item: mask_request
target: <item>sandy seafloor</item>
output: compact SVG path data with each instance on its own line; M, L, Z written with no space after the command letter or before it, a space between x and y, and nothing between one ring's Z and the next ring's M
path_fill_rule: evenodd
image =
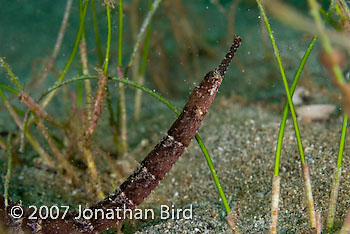
M232 210L239 204L241 214L240 225L243 233L267 233L270 221L271 192L275 149L282 112L282 105L249 102L243 103L236 99L223 98L233 93L252 99L271 98L281 99L284 92L278 69L271 53L270 59L266 59L264 54L271 49L268 41L266 46L261 38L260 24L257 11L239 7L236 20L237 31L242 37L244 41L231 67L228 71L221 90L213 104L199 132L212 157L219 178ZM206 233L225 233L229 230L225 220L225 211L205 160L196 142L192 144L149 198L140 207L158 210L160 205L173 205L177 208L186 208L193 205L193 220L160 220L156 214L156 220L126 221L123 229L123 233ZM28 144L22 164L15 161L10 186L10 198L16 201L22 200L25 205L51 205L55 204L76 206L91 204L99 200L92 194L88 194L81 188L73 188L67 185L64 178L53 171L36 165L32 159L38 157ZM342 120L339 111L326 121L314 122L310 124L300 123L301 132L306 158L310 168L312 186L316 209L322 212L323 224L327 214L331 184L337 158ZM308 224L308 214L298 153L292 122L288 121L286 129L281 162L281 194L279 220L279 233L309 233ZM59 24L60 17L46 17L50 12L39 10L37 16L43 15L44 23L48 19L57 21L55 29L50 22L41 29L42 23L33 21L33 25L39 26L35 33L21 29L20 41L15 40L19 28L2 26L1 31L6 32L7 37L2 38L2 53L20 78L29 79L31 62L35 58L49 54L54 43ZM127 160L141 161L166 132L176 117L161 104L145 95L142 120L138 123L129 123L128 134L131 152ZM309 40L307 36L273 21L273 26L288 78L292 78ZM350 206L349 137L347 137L344 153L343 166L336 216L336 227L339 229ZM305 68L304 77L312 80L315 89L324 82L330 88L328 76L317 60L318 44ZM112 137L107 125L107 111L103 110L105 115L99 124L94 140L108 152L113 152ZM0 130L13 130L14 125L5 111L0 111ZM194 77L187 80L179 79L179 86L185 86L189 92L202 77ZM71 44L66 42L62 50L63 58L58 60L58 67L62 66L70 49ZM210 22L208 29L220 32L220 22L213 21L211 17L202 17ZM56 117L62 117L63 109L49 106L49 112ZM67 40L72 41L75 35L74 24L67 32ZM214 67L212 59L209 66L201 62L203 74ZM5 175L6 161L3 156L0 161L1 175ZM51 40L43 40L48 46L33 42L45 36L50 36ZM212 41L219 41L222 45L225 37L213 35ZM17 24L28 27L22 23L31 15L24 15ZM227 48L223 44L222 51L214 63L220 60ZM31 57L17 61L17 57L23 57L23 50ZM4 8L9 15L13 11L9 8ZM3 192L3 180L0 178L0 187ZM127 106L131 117L132 106ZM203 7L201 14L208 14L203 9L208 9ZM8 21L15 20L7 16ZM325 100L316 100L319 104ZM209 10L216 7L210 5ZM62 15L62 7L58 11Z
M202 127L200 133L210 152L219 177L232 209L239 203L241 215L240 223L243 233L265 233L269 230L272 179L276 141L280 122L281 114L268 106L232 104L232 100L220 99L215 102ZM193 141L187 152L180 159L173 169L151 196L149 200L157 200L165 204L173 204L177 207L185 208L193 204L193 220L182 219L178 220L168 219L153 223L145 223L138 233L225 233L229 230L224 218L224 210L204 158L197 143ZM322 212L322 217L324 222L328 209L330 188L336 163L342 119L334 115L330 120L308 124L301 123L301 132L306 159L309 164L316 210ZM308 215L300 163L294 132L293 123L289 121L286 127L280 170L281 182L281 194L279 220L279 233L308 233ZM349 147L345 145L342 176L340 187L336 217L336 225L340 225L343 221L346 211L350 208L349 197L350 182L349 165ZM160 205L146 202L142 207L156 206Z
M270 217L271 189L275 148L282 110L271 104L236 103L235 99L229 99L222 96L215 100L199 132L209 151L232 210L239 204L241 216L240 223L243 233L265 233L269 230ZM179 233L225 233L229 230L224 218L225 212L207 166L206 162L195 140L166 177L140 207L152 209L157 213L154 220L125 221L123 233ZM300 122L301 132L306 158L310 168L313 192L316 209L322 212L323 222L327 213L333 172L335 168L342 120L339 115L333 114L329 120L307 124ZM75 205L80 204L84 206L96 200L93 195L78 189L74 189L64 184L64 178L52 172L32 166L16 166L13 173L9 193L14 200L22 199L25 205L50 205L54 204ZM281 178L281 194L279 220L279 233L308 233L308 214L304 196L304 191L299 158L292 123L288 121L285 133L280 172ZM131 128L130 138L138 141L148 134L148 142L136 153L131 153L130 157L141 161L166 131L175 117L160 104L155 104L150 111L163 111L163 114L144 119L140 128L137 124ZM343 222L346 211L350 208L349 197L350 186L349 161L349 146L345 145L343 168L335 222L338 227ZM191 220L181 219L161 220L159 214L160 205L173 205L177 208L188 208L191 204L193 208L193 216ZM99 139L98 133L95 139Z

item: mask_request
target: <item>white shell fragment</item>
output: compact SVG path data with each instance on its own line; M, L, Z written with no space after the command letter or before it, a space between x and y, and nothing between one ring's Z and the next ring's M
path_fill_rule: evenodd
M328 119L331 113L335 110L336 106L331 104L316 104L312 105L306 105L298 107L296 107L296 112L298 116L299 117L303 120L311 121L318 120L324 120Z
M304 97L306 97L310 96L310 93L306 88L302 87L297 87L293 95L292 100L294 105L300 105L304 103Z

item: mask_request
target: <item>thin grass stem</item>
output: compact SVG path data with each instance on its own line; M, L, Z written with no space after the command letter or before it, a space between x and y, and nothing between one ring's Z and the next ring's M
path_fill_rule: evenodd
M280 124L278 139L276 150L275 159L275 164L274 173L276 176L279 175L279 169L281 152L283 139L285 128L286 123L288 115L289 106L288 101L285 105L282 117L281 126ZM295 90L298 83L304 67L313 48L317 39L316 35L311 41L300 63L296 73L294 77L292 85L290 89L290 94L293 96ZM325 20L324 18L324 23L326 23L329 19L334 10L335 4L333 4L334 0L332 0L332 2L328 11Z
M55 169L56 169L56 164L51 158L49 155L41 146L33 137L27 130L25 133L25 135L26 137L32 146L33 148L39 155L44 161L48 167Z
M279 51L276 44L274 36L264 9L262 5L261 0L256 0L270 37L274 51L275 56L279 67L283 82L286 94L289 107L292 117L295 130L295 135L296 135L300 158L303 170L303 175L309 211L310 226L313 228L316 228L316 217L313 200L311 186L311 182L309 173L307 164L305 160L301 138L297 119L291 96L289 89L287 80L282 63L280 56Z
M16 87L19 92L22 92L22 88L19 83L18 79L14 74L11 69L9 65L4 59L5 58L0 57L0 64L6 71L9 76L10 80Z
M287 97L288 104L290 109L293 120L295 131L301 162L303 163L305 162L305 158L302 145L299 128L298 124L294 107L288 85L288 83L284 70L280 56L279 51L277 47L273 33L271 29L270 24L266 15L263 7L261 3L261 0L257 0L258 5L263 18L269 34L271 40L275 55L280 71L285 89L285 90Z
M346 19L345 16L343 14L342 9L341 11L340 7L338 3L336 6L336 11L339 16L340 19L343 23ZM322 15L322 11L320 8L320 12ZM341 28L339 27L340 30L338 31L341 31Z
M83 85L82 83L78 83L76 89L76 106L79 108L81 108L83 104Z
M32 97L25 93L21 93L18 97L20 101L26 105L31 111L41 118L45 120L54 126L59 128L63 128L63 126L55 121L40 105L36 103Z
M86 133L86 139L89 139L92 135L97 125L97 123L100 117L103 107L106 94L106 90L108 78L107 77L101 69L99 69L98 72L99 76L98 89L96 95L94 106L93 114L88 129Z
M25 132L26 132L28 128L28 124L31 111L30 110L29 108L27 112L26 110L25 116L24 114L23 126L20 132L20 145L19 152L23 153L24 152L25 144Z
M76 37L75 42L73 46L73 49L67 62L57 81L55 82L61 82L64 78L75 56L77 49L79 45L81 36L83 32L85 18L89 0L86 0L84 4L82 15L82 20L80 20L80 23L78 31ZM43 108L45 108L56 94L56 92L53 92L45 98L41 104Z
M117 108L117 119L116 117L118 134L118 150L119 154L123 156L127 153L127 146L128 148L127 141L127 118L126 114L125 95L124 83L119 83L119 100ZM123 76L123 72L119 72L121 76Z
M101 185L101 181L96 166L93 155L91 152L91 151L87 145L86 144L82 144L80 149L86 159L88 168L90 174L92 179L93 191L95 191L98 197L101 199L105 198L105 196L102 190Z
M19 151L22 152L24 151L24 137L27 125L28 125L30 111L28 110L25 115L25 119L23 126L17 115L14 109L9 102L8 102L1 89L0 90L0 96L4 102L7 109L9 113L21 131L21 142ZM2 65L5 69L15 84L18 90L13 89L12 91L18 95L23 91L19 83L15 77L10 67L3 58L0 57L0 61Z
M345 218L344 223L339 233L340 234L349 234L350 232L350 211L347 212L349 213L347 213Z
M229 206L225 195L215 171L215 169L212 163L211 158L206 148L199 135L200 134L196 134L196 139L206 159L211 172L214 179L214 182L218 190L223 204L224 204L225 210L227 214L232 213ZM154 97L159 101L166 105L170 109L178 115L180 115L181 112L176 109L169 101L154 91L150 89L133 81L127 79L115 77L108 78L115 82L121 82L127 85L141 90ZM84 76L80 77L77 77L54 85L41 95L41 99L43 98L51 92L65 85L82 80L89 79L93 79L97 80L98 78L95 76Z
M281 124L279 130L278 140L276 149L275 160L274 174L277 176L279 175L279 170L280 160L282 145L284 134L287 118L288 117L289 105L290 104L286 103L283 112ZM303 57L296 73L290 90L290 94L293 95L300 78L302 72L305 64L313 48L316 41L316 37L314 38L313 38L308 48Z
M127 153L127 126L126 105L124 83L119 83L119 99L117 109L117 124L118 130L117 128L118 136L118 153L123 156ZM118 45L118 58L117 75L120 77L124 77L124 75L122 71L122 56L123 34L123 0L119 0L119 22Z
M346 133L347 125L347 115L345 114L343 118L341 137L339 145L339 148L337 162L337 168L334 174L330 198L329 205L327 220L327 229L330 230L333 228L336 209L336 206L338 194L340 181L342 169L342 160L345 142Z
M324 49L327 55L328 56L332 56L332 52L333 50L330 42L326 33L325 32L325 27L323 23L322 24L322 19L320 14L319 11L319 6L316 0L308 0L308 1L310 8L311 14L313 17L315 21L321 40ZM345 79L341 70L338 64L333 63L331 66L332 66L332 70L334 74L336 79L339 83L343 84L345 83Z
M231 213L231 211L229 206L222 188L218 178L216 174L215 169L210 156L202 140L199 135L198 133L195 137L195 138L199 145L204 155L208 165L211 172L216 186L218 190L219 194L222 199L222 202L225 208L227 214Z
M138 83L141 85L145 84L144 83L145 76L147 64L148 54L150 45L151 27L151 23L150 23L147 28L145 38L143 49L140 72L138 75L139 79L138 78ZM142 91L138 89L137 88L135 95L134 119L137 121L140 119L141 108L142 100Z
M278 215L280 190L280 176L276 175L274 175L272 181L272 195L271 214L271 219L270 234L275 234L277 233Z
M57 81L55 82L59 83L63 80L73 60L76 53L78 47L80 43L80 39L83 32L84 26L84 22L88 5L89 1L90 0L86 0L84 4L84 6L82 14L80 20L79 28L77 33L75 42L73 46L73 49L67 62L64 68ZM33 119L31 118L30 113L29 113L25 115L24 124L23 123L24 128L20 129L22 130L21 136L24 136L27 128L27 126L29 126ZM55 95L56 91L51 93L43 100L42 101L41 105L44 110L46 107ZM21 149L23 146L23 144L21 144ZM9 70L8 73L10 74ZM19 91L21 91L20 88Z
M279 187L280 179L278 179L278 196L276 193L274 196L274 191L277 191L277 181L276 177L280 178L279 177L279 169L281 153L283 138L287 119L288 115L289 106L287 102L285 105L279 130L278 140L276 149L274 170L273 185L272 189L273 191L271 209L271 222L270 233L273 234L277 233L278 214L279 192ZM315 35L311 41L302 59L295 75L293 81L290 91L291 95L293 95L300 78L302 72L306 62L315 44L317 38ZM324 24L328 21L334 9L335 4L331 4L324 20Z
M1 137L0 140L0 147L5 151L7 151L7 148L6 143Z
M316 234L321 234L322 232L322 220L321 213L322 212L318 211L316 213Z
M227 214L227 216L225 218L228 223L229 226L233 232L233 234L240 234L242 233L239 227L238 222L239 222L236 216L231 212L232 213Z
M7 141L7 156L8 154L7 161L7 171L5 179L4 192L5 207L9 206L8 205L8 194L10 181L11 177L12 167L12 133L9 133Z
M345 12L345 15L347 16L345 16L350 23L350 10L349 6L348 6L346 1L344 0L339 0L339 1Z
M82 67L83 75L89 75L88 64L87 50L87 46L85 38L84 27L83 30L80 43L80 52ZM84 83L87 100L87 111L88 121L92 120L91 119L92 113L92 92L91 87L90 80L85 80ZM79 0L79 10L80 20L84 20L82 18L83 7L82 0ZM82 102L82 98L83 97L79 98L79 92L77 100ZM78 106L79 106L79 102L78 101ZM80 105L82 104L81 102Z
M76 175L76 171L73 167L68 161L65 156L64 156L56 145L55 142L52 137L48 131L41 118L39 118L34 112L33 115L38 128L41 131L48 143L52 152L60 164L67 174L69 179L75 184L82 184L77 174Z
M106 50L104 62L104 67L103 69L104 75L107 75L109 60L110 49L111 41L111 22L110 9L110 5L106 3L107 26L107 37ZM105 91L107 95L106 97L107 107L109 114L110 118L110 123L112 127L116 125L114 119L113 109L111 103L108 86L106 86L106 90ZM97 26L95 30L96 38L96 42L99 37L98 36L98 31ZM96 27L97 25L97 20L96 22Z
M22 123L13 107L8 101L1 88L0 89L0 96L2 100L4 103L5 107L9 113L11 117L12 117L16 124L21 130L22 126Z
M162 0L154 0L154 1L150 9L147 14L146 18L144 20L136 40L129 62L125 70L125 72L124 76L126 77L128 76L128 72L130 68L133 63L135 56L139 48L141 42L143 38L147 28L154 14Z
M7 72L10 77L10 81L16 86L19 91L19 96L17 97L21 100L20 101L24 103L28 106L31 111L35 112L42 118L49 122L53 125L57 127L61 127L55 120L48 115L46 111L37 104L28 94L24 93L23 89L19 83L17 78L12 71L10 67L3 58L0 57L0 61L1 65ZM2 99L5 103L5 105L10 105L8 102L1 89L0 90L0 95ZM10 113L14 118L18 125L22 125L19 120L15 119L17 115L11 114L11 112ZM7 109L11 111L13 110L13 108L12 108Z
M36 85L36 87L39 87L44 81L46 79L54 64L57 56L60 50L67 26L68 21L71 10L71 8L73 0L67 0L67 1L64 14L56 41L52 54L47 64Z
M6 108L9 113L14 120L19 129L20 129L29 141L34 149L39 155L46 163L49 167L54 168L55 168L55 165L48 154L46 152L40 145L32 136L28 131L24 130L26 126L21 124L22 123L13 107L12 106L8 101L3 93L1 89L0 90L0 96L1 98L4 102ZM21 134L21 147L22 147L24 135ZM19 152L23 152L23 150L21 151Z
M104 62L104 70L103 68L104 74L107 74L108 67L109 61L110 48L111 40L111 22L110 11L110 7L107 3L106 5L106 9L107 21L107 37L106 52Z
M344 148L346 131L347 123L347 116L345 113L343 120L341 136L339 147L337 163L337 168L333 180L330 198L329 209L327 219L327 229L332 229L334 224L334 220L336 209L336 205L338 194L340 180L341 174L341 168L343 152ZM318 3L314 0L308 0L310 8L311 14L313 17L317 26L317 29L320 35L321 41L325 52L328 57L332 57L333 50L330 42L325 32L325 27L323 22L322 24L321 16L319 12L319 7ZM331 69L333 73L332 77L334 77L339 84L345 84L345 79L338 64L331 61ZM345 96L344 98L349 98Z
M97 17L96 15L95 0L91 0L92 17L93 21L94 30L96 43L97 53L99 60L100 65L102 65L103 61L103 56L102 52L100 39L99 32Z
M264 3L272 15L276 17L279 21L292 27L293 28L308 34L317 34L318 30L314 20L304 15L299 11L288 5L282 1L264 1ZM335 30L326 28L325 33L331 41L341 47L346 49L350 49L350 45L348 36L343 32L338 32ZM288 17L285 16L288 15Z
M167 106L172 110L178 114L180 114L180 112L166 99L154 91L133 81L124 78L116 77L109 77L109 79L115 82L121 82L129 86L131 86L140 89L145 92L154 97L163 103ZM59 88L68 84L83 80L90 79L98 80L99 78L96 76L82 76L74 78L73 78L56 84L48 89L48 90L41 94L39 101L41 100L50 93Z
M119 0L119 23L118 40L118 66L121 67L122 67L122 56L123 34L123 0Z
M0 88L1 88L5 89L11 92L16 95L20 94L18 93L20 92L15 89L11 87L4 84L1 84L0 82Z

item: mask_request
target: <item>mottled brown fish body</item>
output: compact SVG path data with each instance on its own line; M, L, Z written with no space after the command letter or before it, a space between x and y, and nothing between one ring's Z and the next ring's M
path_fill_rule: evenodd
M192 92L187 103L178 118L173 124L165 136L145 158L134 172L117 190L102 201L89 208L94 211L101 209L105 212L110 209L134 209L153 191L183 153L195 136L212 102L213 101L227 69L235 53L241 42L241 38L235 35L235 39L230 49L219 66L214 70L207 73L202 81ZM9 219L9 215L4 211L3 202L3 197L0 196L1 200L0 209L0 221L6 225L15 228L15 233L19 233L72 234L84 233L91 234L99 233L110 228L122 219L103 219L101 215L96 219L87 220L81 219L75 219L76 213L70 213L65 219L47 220L38 219L27 223L29 214L25 215L21 222ZM11 202L9 207L16 205Z

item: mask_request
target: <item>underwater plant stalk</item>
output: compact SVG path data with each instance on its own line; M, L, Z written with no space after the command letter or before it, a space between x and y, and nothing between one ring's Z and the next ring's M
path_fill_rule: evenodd
M74 108L77 107L77 108L81 108L83 105L83 94L84 96L83 89L83 84L81 83L77 83L77 85L75 95L75 103Z
M324 48L324 54L320 58L322 64L328 71L330 75L332 82L341 92L343 96L343 101L342 105L346 114L349 116L350 114L350 85L345 82L345 79L340 67L346 59L344 54L340 51L333 50L330 42L327 35L326 36L324 25L320 21L321 16L318 11L319 7L318 2L309 0L310 9L316 23L318 31L322 40L323 50Z
M80 150L86 158L88 169L92 179L92 183L96 189L95 188L96 192L100 199L103 199L105 195L104 194L101 187L101 182L95 162L89 146L90 145L89 140L93 133L96 127L102 111L106 95L107 79L104 73L101 69L97 69L99 76L98 89L96 95L92 116L90 123L85 135L83 143L79 145Z
M41 131L48 143L52 152L55 156L59 162L60 164L66 172L68 176L74 184L82 184L79 178L76 173L76 171L66 158L60 151L58 147L56 146L55 142L49 133L41 118L40 118L35 114L37 113L33 113L34 119L37 124L38 129Z
M21 93L18 95L18 99L27 106L30 110L41 118L45 120L49 123L56 127L61 128L63 128L63 126L55 121L40 105L36 103L32 97L25 93Z
M5 107L19 128L22 128L22 124L21 121L18 116L11 104L9 103L3 92L1 88L0 89L0 96L2 100L4 103Z
M231 210L228 203L225 195L222 188L216 173L215 168L212 161L210 156L202 140L199 135L200 134L196 134L195 138L199 145L204 155L207 162L209 168L212 174L214 181L215 184L217 188L223 204L225 208L227 216L228 215L231 213ZM179 115L180 113L178 112L177 114Z
M122 56L123 34L123 0L119 0L119 18L119 22L118 39L118 66L121 67L122 67Z
M20 145L19 152L23 153L24 152L25 144L25 134L26 136L25 132L27 132L29 122L30 112L31 114L30 109L28 109L25 114L24 117L23 121L23 125L21 129L20 127Z
M80 149L84 156L86 160L89 172L89 173L91 176L92 182L91 184L94 189L91 190L94 191L95 191L97 195L100 199L103 199L105 196L101 188L101 183L97 168L92 154L86 142L85 142L82 144L84 145L78 146L82 148Z
M148 26L149 25L152 18L159 5L162 1L163 0L154 0L154 1L150 9L147 14L146 18L144 20L138 35L128 64L125 70L125 72L124 76L126 77L128 76L128 72L134 60L136 54L139 48L141 42Z
M264 1L264 3L268 9L270 13L276 17L279 21L290 26L295 29L308 34L317 34L317 27L314 20L310 19L309 17L305 16L298 11L286 4L282 1ZM335 30L326 28L324 31L325 33L332 42L346 49L350 49L350 44L348 40L348 36L344 33L338 32ZM288 15L288 17L285 16Z
M96 95L93 112L92 118L90 122L90 124L85 137L86 137L88 140L93 133L95 129L103 108L104 102L106 95L106 90L108 78L107 77L102 70L97 70L99 76L98 89Z
M276 149L274 174L279 176L279 172L280 158L285 127L288 115L289 106L288 101L285 105L282 117L281 125L280 126L277 145ZM311 41L300 63L296 73L293 80L290 90L290 94L293 96L295 90L300 78L302 72L305 65L314 46L317 39L316 35ZM327 12L326 18L324 19L324 23L326 23L334 10L334 8L335 4L333 4L334 0L332 0L330 7Z
M336 4L336 12L338 15L342 23L343 22L346 20L346 19L344 15L344 12L341 10L339 5L341 4ZM337 28L337 31L341 31L341 27L336 23L338 22L334 22L334 25L335 23L337 27L336 28L332 25L336 30ZM320 8L320 12L322 15L322 8Z
M67 0L63 18L61 24L54 48L54 49L50 58L50 59L47 64L36 85L36 87L39 87L44 81L46 79L54 64L57 56L60 50L67 26L67 24L71 10L71 8L73 0Z
M342 159L345 141L346 132L347 124L347 114L344 114L341 136L339 147L337 163L337 168L335 172L333 181L332 186L330 198L329 209L327 219L327 229L329 230L333 228L336 209L336 205L338 194L341 172ZM311 13L316 23L318 31L320 35L322 44L325 52L328 57L332 57L333 50L328 38L325 32L324 25L321 21L321 17L318 10L319 6L317 2L313 0L308 0L308 1L310 7ZM335 83L341 90L343 92L344 98L348 98L343 91L342 87L345 83L344 77L338 64L331 60L330 68L326 68L331 70L331 76L336 79Z
M301 162L303 163L305 162L305 158L301 141L300 133L298 124L294 107L290 93L287 80L281 60L279 53L279 51L276 44L275 39L268 20L260 0L257 0L258 5L268 31L273 47L275 55L281 74L286 93L287 97L288 104L290 109L293 120L295 131Z
M50 157L46 152L40 145L32 136L29 132L30 131L26 131L25 134L26 137L31 144L33 148L45 162L49 167L54 168L55 168L55 164L51 159ZM17 114L10 103L8 102L0 87L0 96L2 100L4 103L5 107L9 113L10 115L14 120L14 121L20 130L23 131L24 125L23 127L22 123ZM20 93L16 90L15 90L17 94ZM21 136L21 142L22 140L22 134Z
M11 177L12 167L12 133L9 133L7 141L7 156L8 154L7 161L7 171L5 179L4 192L5 207L9 206L8 205L8 194L10 181Z
M44 150L36 140L36 139L32 137L32 135L28 132L30 131L26 131L25 134L26 137L32 146L33 148L39 155L49 167L57 170L56 164L51 158L48 153Z
M93 21L94 30L96 43L97 53L99 60L100 65L102 65L103 61L103 56L102 52L100 39L98 25L96 13L95 4L95 0L91 0L92 17Z
M347 2L344 1L346 0L339 0L339 1L345 12L347 20L350 22L350 9L348 5L347 6Z
M21 133L21 145L23 146L24 130L23 132L24 127L16 112L3 93L1 89L0 90L0 96L3 101L4 101L5 107L9 113L10 115L14 120L16 124L23 133L23 136ZM53 164L48 155L43 148L41 148L39 143L34 139L28 131L26 131L25 134L27 138L30 142L32 145L34 149L43 159L47 164L53 168L54 168ZM4 59L0 57L0 61L2 66L4 67L11 79L16 85L19 90L23 90L19 84L17 79L14 75L10 67L5 61ZM17 95L21 92L11 88L9 90Z
M278 217L278 210L280 191L280 176L278 175L274 175L272 181L272 194L271 213L271 217L270 234L275 234L277 233Z
M100 64L104 66L103 70L105 74L103 75L107 75L109 60L110 49L111 41L111 27L110 4L106 4L107 25L107 37L106 50L105 57L103 60L99 36L97 18L96 19L95 7L93 10L93 17L95 32L96 42L98 49ZM106 86L106 91L105 89L106 94L106 98L107 108L109 114L109 118L110 124L113 130L115 129L116 124L114 119L114 115L109 92L108 86Z
M126 209L134 209L156 188L159 183L170 170L189 145L197 133L206 114L217 93L229 65L233 57L241 43L241 37L235 36L234 42L218 67L206 74L200 84L191 93L187 102L179 116L167 132L165 136L144 159L136 170L121 184L120 188L116 190L103 200L90 207L93 213L97 211L107 212L107 210L119 208L122 211ZM3 198L0 194L0 222L5 225L20 232L36 232L36 227L40 226L41 233L60 234L68 233L75 234L81 233L94 234L107 230L127 217L114 217L114 219L105 219L100 216L93 219L75 219L76 213L70 213L57 219L50 218L46 219L40 218L38 214L35 214L36 219L29 218L30 213L28 208L21 206L24 212L24 216L22 216L20 222L10 218L3 204ZM9 200L9 207L10 209L17 204Z
M111 42L111 20L110 11L110 7L107 3L106 5L106 9L107 21L107 37L106 50L104 62L104 66L103 70L104 74L107 74L109 61L110 48Z
M144 43L140 71L137 77L138 77L138 81L137 82L141 85L145 84L144 83L145 76L147 64L148 54L150 45L151 27L151 22L147 27ZM134 119L138 122L140 118L142 99L142 91L138 89L137 89L135 94L134 115ZM149 0L149 7L151 7L151 0Z
M49 167L57 170L56 164L51 158L47 152L41 146L35 138L33 138L33 137L28 130L24 132L23 132L35 151L39 154L39 155ZM21 130L25 127L23 125L23 128L21 122L18 126ZM22 137L21 135L21 139L22 141Z
M42 120L43 118L55 126L60 128L60 125L53 120L42 107L38 104L28 95L24 93L22 88L18 81L18 77L15 77L8 64L3 60L5 59L0 58L0 61L2 65L7 71L11 78L10 80L14 83L18 90L20 91L19 98L22 102L26 104L33 113L37 126L41 131L45 137L52 151L56 157L60 162L65 170L67 174L72 180L75 183L79 181L77 177L73 168L58 149L43 123ZM18 125L22 131L24 128L22 124ZM27 134L27 132L25 129L24 133ZM46 154L44 158L47 159ZM38 147L33 147L36 148Z
M322 212L318 211L316 213L316 234L321 234L322 230L322 222L321 213Z
M126 105L124 83L119 83L119 97L117 109L117 132L119 133L117 137L118 141L117 143L118 151L119 155L124 156L127 152L128 145L127 144L127 126ZM124 77L124 75L122 71L122 56L123 34L123 0L119 0L119 22L118 45L118 58L117 75L120 77Z
M338 194L341 175L342 167L342 160L345 142L348 116L345 114L343 118L342 128L338 154L337 164L337 168L334 174L330 198L329 205L327 220L327 229L330 229L329 230L333 228L336 209L336 206Z
M348 211L348 213L346 215L343 226L342 227L340 232L338 233L341 234L349 234L350 232L350 211Z
M88 142L94 131L97 125L97 123L100 117L104 102L106 94L107 78L105 75L108 69L110 48L111 36L111 24L110 11L110 7L107 3L106 6L107 23L108 29L107 34L106 53L105 55L103 71L98 70L99 76L99 83L94 105L92 116L90 122L88 129L85 134L85 138L83 144L80 146L81 150L86 157L88 169L92 179L94 185L96 185L96 192L100 199L103 199L105 196L103 192L101 187L101 183L97 168L90 149Z
M228 223L229 227L230 227L234 234L240 234L242 233L240 229L238 224L238 220L236 216L234 216L232 212L230 214L229 212L225 218Z
M0 90L2 88L7 90L11 92L16 95L20 94L18 93L20 92L15 89L11 87L4 84L0 83Z
M0 140L0 147L5 151L7 151L7 147L5 142L1 137Z
M223 203L227 214L229 214L231 211L229 206L227 200L215 171L211 158L206 148L199 135L200 134L196 134L196 139L206 159L211 172L214 179L215 184L218 190ZM118 77L111 77L110 80L117 82L122 82L125 84L141 90L154 97L161 102L178 115L180 115L180 112L166 99L154 91L148 88L133 81L126 79ZM99 79L95 76L83 76L75 78L57 84L48 89L47 91L42 94L41 99L46 95L54 90L59 88L70 83L76 82L81 80L92 79Z
M86 0L84 4L82 15L82 20L80 20L80 23L79 28L77 33L75 42L73 46L73 49L67 62L57 81L55 82L61 82L64 78L74 58L78 47L80 42L81 35L82 35L85 18L89 0ZM56 92L52 92L43 101L41 105L44 109L47 106L54 96L55 96Z
M290 104L286 103L284 109L282 117L282 119L279 130L278 140L276 150L275 158L274 175L277 176L279 175L279 169L281 152L284 133L289 109L289 105ZM314 37L310 43L303 57L296 73L290 90L290 94L293 95L300 78L302 72L305 64L314 46L317 39L317 37Z
M279 52L267 17L264 9L262 5L261 0L256 0L270 37L274 51L276 59L278 63L283 82L285 89L286 94L289 107L292 117L295 130L295 135L296 135L300 158L302 166L303 176L304 180L308 206L309 212L310 225L312 228L316 228L316 216L314 207L314 203L312 195L310 175L309 174L308 166L305 160L301 138L298 124L291 96L289 89L287 80L281 60Z
M85 38L85 27L83 27L83 30L80 43L80 54L82 66L82 71L83 75L89 75L88 65L87 46ZM91 119L92 113L92 101L93 103L92 96L92 92L91 87L90 80L85 80L84 82L86 95L87 99L87 111L88 121L92 120ZM84 20L82 19L82 15L83 7L82 0L79 0L79 10L80 20ZM80 101L82 101L82 97L81 96Z
M321 16L319 12L319 6L316 0L308 0L308 1L310 8L311 13L316 23L323 47L327 55L328 56L332 56L332 47L330 42L325 32L324 25L322 22ZM345 79L340 68L337 64L333 63L332 66L332 70L335 76L335 77L339 83L343 84L345 83Z
M1 89L0 90L0 95L5 104L5 106L7 109L9 113L14 120L21 131L21 135L20 140L21 138L19 151L22 152L24 151L24 137L27 125L27 118L25 118L24 124L22 126L22 124L14 110L10 103L8 102ZM16 78L10 67L2 57L0 57L0 62L1 66L5 69L7 73L10 77L10 81L15 84L18 90L13 89L7 86L2 86L10 91L18 95L23 91L18 81L18 80L17 76ZM26 115L25 116L25 117L29 116L29 110Z
M14 74L11 69L9 65L4 59L5 58L0 57L0 64L6 71L9 76L10 80L16 87L19 92L22 92L23 90L19 83L18 79Z

